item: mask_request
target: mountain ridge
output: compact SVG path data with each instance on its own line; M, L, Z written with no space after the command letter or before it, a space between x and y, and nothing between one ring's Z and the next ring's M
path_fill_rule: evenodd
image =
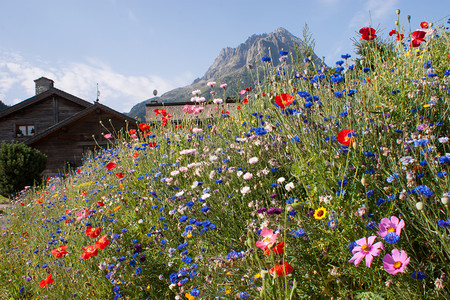
M215 81L228 84L227 93L229 95L236 92L240 89L253 85L247 69L248 65L254 65L262 60L260 59L265 56L270 56L274 64L278 63L280 56L278 51L283 50L295 53L295 44L303 52L306 48L302 40L292 34L284 28L280 27L270 33L253 34L244 42L235 47L226 47L220 50L218 55L212 64L201 78L197 78L190 85L173 89L158 97L152 97L137 104L132 108L128 114L130 117L145 120L145 104L154 102L167 103L189 101L191 95L191 91L200 89L205 97L209 94L210 88L205 85L209 81ZM318 57L314 53L313 60L317 61ZM228 82L223 80L228 79Z

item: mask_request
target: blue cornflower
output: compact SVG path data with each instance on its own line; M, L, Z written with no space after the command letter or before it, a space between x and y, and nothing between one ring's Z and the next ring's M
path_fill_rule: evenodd
M327 222L329 228L333 230L335 230L336 229L338 225L338 221L333 219L331 220L329 220L328 223Z
M421 271L417 271L412 273L412 278L418 280L422 280L426 278L426 274L423 272Z
M334 91L334 96L338 98L341 98L343 96L342 92L338 91L336 91L335 93Z
M268 56L264 56L266 57L262 57L261 61L262 59L262 62L264 62L270 63L271 62L271 58Z
M423 66L425 69L429 69L432 65L432 61L428 61L424 63Z
M399 237L395 232L391 232L387 234L384 238L386 242L390 244L394 244L398 242L399 241Z
M280 56L284 56L288 55L289 52L284 50L281 50L279 53Z
M200 295L200 292L198 288L193 289L191 292L190 290L190 295L194 297L196 297Z
M240 300L241 299L245 299L249 297L250 295L249 296L248 292L244 291L243 293L242 291L239 295Z
M437 171L437 175L439 178L447 176L447 172L443 171L439 171L438 173Z
M184 215L180 217L179 221L182 222L186 222L188 218L186 215Z
M297 228L299 229L294 229L290 231L290 235L294 237L301 237L305 235L305 230L301 228Z
M342 60L343 59L347 59L351 57L351 55L349 54L345 54L341 55Z
M422 195L426 197L429 197L433 195L433 193L428 186L424 185L420 185L419 187L418 185L414 191L420 195Z
M366 226L367 228L371 230L375 230L377 228L378 224L376 221L369 221Z
M349 243L348 248L349 252L352 253L353 249L357 246L359 245L355 242L357 241L352 241L354 242Z
M336 64L336 65L340 66L345 63L343 62L345 61L339 60L341 61L337 61Z
M23 293L25 289L23 286L19 289L20 294L21 293Z

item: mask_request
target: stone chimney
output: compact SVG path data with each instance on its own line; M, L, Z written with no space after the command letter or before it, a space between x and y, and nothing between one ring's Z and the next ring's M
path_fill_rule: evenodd
M35 88L36 94L37 95L46 91L54 87L54 81L50 79L43 77L40 78L35 80L34 79L35 84Z

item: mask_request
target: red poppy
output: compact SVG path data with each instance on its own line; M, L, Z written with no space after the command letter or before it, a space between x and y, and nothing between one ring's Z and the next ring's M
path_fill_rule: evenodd
M116 162L114 161L111 162L106 165L107 170L111 170L116 167Z
M237 105L237 110L240 110L241 109L241 105L239 105L238 107Z
M108 236L105 234L106 235L102 235L99 240L95 242L96 249L97 248L103 249L111 242L105 238Z
M103 202L99 202L98 200L97 205L100 207L104 206L104 203Z
M426 34L426 32L418 30L418 31L413 32L411 35L412 40L411 42L411 46L413 47L417 47L423 42L425 42L424 38Z
M82 170L78 169L77 168L76 173L81 173L81 171Z
M282 254L284 251L284 241L282 241L277 245L272 248L272 249L275 254ZM265 255L269 255L271 252L270 248L269 250L268 248L264 253Z
M267 94L263 92L262 95L264 98Z
M448 54L447 57L448 58L450 59L450 54Z
M245 90L248 92L250 92L252 89L252 87L247 87Z
M279 107L283 109L285 108L292 103L295 99L295 97L289 94L282 94L275 97L275 102Z
M88 194L87 191L83 190L81 194L84 196L86 196Z
M139 156L140 155L139 152L135 151L132 156L134 157L132 158L135 158Z
M96 227L94 230L91 226L88 226L85 231L85 234L90 236L90 238L94 238L98 237L101 231L101 228L100 227Z
M272 276L276 271L276 275L279 277L283 277L281 276L287 275L293 272L293 267L286 261L285 260L284 265L280 265L278 264L271 268L269 272Z
M424 29L428 29L429 27L429 23L424 21L420 23L420 27Z
M247 103L249 102L248 98L245 98L241 101L246 104Z
M353 130L349 129L345 129L341 131L340 131L337 136L337 141L343 145L352 146L354 139L352 136Z
M131 135L132 135L136 134L136 130L134 129L132 129L127 132Z
M47 278L43 280L41 280L40 285L41 288L46 288L47 286L47 284L49 284L53 283L54 280L51 278L51 274L48 274Z
M391 36L395 34L397 35L396 41L397 40L403 40L404 36L405 35L401 34L396 30L392 30L389 32L389 36Z
M85 251L81 256L81 258L85 259L89 259L92 256L97 256L98 254L98 249L96 245L91 245L81 249Z
M148 147L154 147L158 144L155 142L151 142L153 143L148 143Z
M52 250L51 252L56 258L60 258L68 253L68 252L64 250L68 247L66 245L62 245L64 246L61 246Z
M119 173L117 173L115 174L118 179L122 179L123 177L123 173L121 172Z
M155 109L154 111L156 115L159 115L160 114L164 117L168 114L166 110L159 109Z
M149 130L150 128L150 126L148 124L144 123L140 123L139 125L139 129L145 132Z
M375 31L376 33L376 30L370 27L364 27L360 29L359 32L362 36L361 36L360 40L372 40L376 38Z

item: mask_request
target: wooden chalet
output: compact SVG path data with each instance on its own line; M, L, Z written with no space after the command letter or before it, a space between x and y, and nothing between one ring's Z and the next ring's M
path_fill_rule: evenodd
M109 131L124 129L137 129L136 120L97 102L92 103L67 93L54 87L54 82L48 78L42 77L34 81L36 85L36 95L4 110L0 111L0 142L21 142L39 150L47 155L47 164L42 176L52 176L62 172L69 166L75 167L80 165L84 153L97 147L105 147L108 143L107 139L102 136Z

